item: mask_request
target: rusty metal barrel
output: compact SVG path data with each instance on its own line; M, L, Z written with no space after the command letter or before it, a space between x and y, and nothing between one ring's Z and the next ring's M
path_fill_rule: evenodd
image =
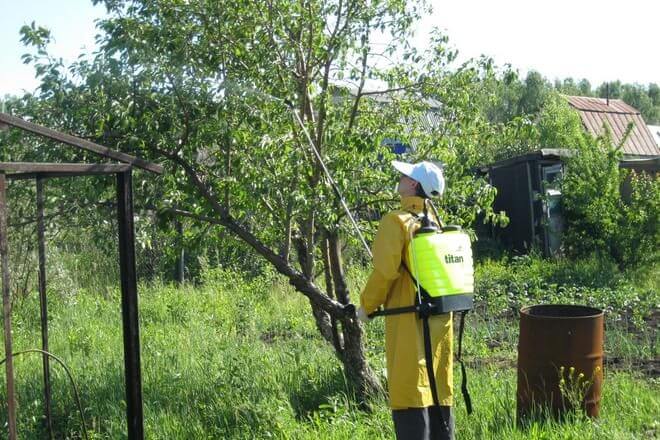
M520 309L520 327L518 355L517 410L518 420L522 422L530 418L548 414L558 417L570 410L580 407L591 417L598 417L600 406L603 370L604 314L601 309L576 305L537 305Z

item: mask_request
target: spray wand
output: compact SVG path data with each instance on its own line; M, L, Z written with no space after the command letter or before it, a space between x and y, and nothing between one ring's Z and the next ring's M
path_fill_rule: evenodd
M318 161L327 179L335 194L352 223L367 253L371 257L373 257L370 249L356 221L350 211L337 185L325 164L308 131L298 113L294 108L291 102L287 100L283 100L300 126L314 155Z

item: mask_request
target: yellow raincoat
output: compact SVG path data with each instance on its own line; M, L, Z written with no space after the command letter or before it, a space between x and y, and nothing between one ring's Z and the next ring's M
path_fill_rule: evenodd
M418 214L423 211L423 198L414 197L403 197L401 210L390 212L382 218L372 247L373 253L373 270L360 297L361 305L369 315L382 305L387 309L414 305L416 292L411 278L402 265L402 258L410 268L407 258L407 250L412 234L419 226L419 222L415 221L410 212ZM387 370L390 405L392 409L419 408L434 405L426 368L422 322L415 313L405 313L385 317ZM453 347L452 313L430 316L429 321L438 399L440 405L451 406L453 393Z

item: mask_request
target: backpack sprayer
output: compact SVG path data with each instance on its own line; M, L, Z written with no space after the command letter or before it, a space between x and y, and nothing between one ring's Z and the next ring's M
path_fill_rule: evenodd
M411 278L416 289L416 303L412 306L379 310L369 315L369 318L407 313L416 313L423 323L426 368L434 404L439 405L434 371L429 322L431 316L453 312L461 312L457 360L461 366L462 376L461 390L465 401L468 414L472 413L471 399L467 387L466 369L461 357L465 314L473 308L474 275L471 242L469 236L458 225L443 225L436 209L429 199L425 199L423 215L411 214L415 220L421 223L419 228L412 234L407 255L410 268L402 260L402 265ZM285 104L302 130L312 152L319 163L329 183L351 222L368 255L373 258L371 251L357 223L349 209L336 183L332 177L301 118L291 102L250 88L248 91ZM433 222L428 215L428 205L430 205L440 225ZM348 310L356 308L351 304L343 306Z
M428 216L426 205L424 216L411 215L422 224L413 234L408 247L407 255L410 268L401 263L412 278L417 291L417 302L414 306L379 310L371 314L370 317L382 316L413 312L419 313L420 317L446 313L467 311L473 308L474 273L470 237L458 225L436 225ZM432 203L427 199L425 203Z

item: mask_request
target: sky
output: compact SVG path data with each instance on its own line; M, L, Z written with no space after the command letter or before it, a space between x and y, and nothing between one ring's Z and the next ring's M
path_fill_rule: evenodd
M549 79L572 77L576 79L587 78L594 87L606 81L620 80L625 83L660 83L660 0L431 0L434 10L432 15L425 17L417 27L415 44L422 46L426 43L428 32L432 27L439 27L449 38L449 44L459 51L459 61L485 54L493 58L497 65L510 64L524 75L529 70L536 70ZM90 0L0 0L0 96L34 90L38 85L31 67L22 64L20 56L27 51L20 41L19 28L32 22L50 29L55 40L49 48L52 55L63 58L65 62L75 60L80 53L94 51L95 21L105 15L104 6L93 6Z
M75 60L81 52L92 52L95 47L95 20L105 15L105 8L101 6L93 6L91 0L0 0L0 63L0 97L6 94L22 94L23 90L32 92L38 86L33 67L22 64L21 55L28 52L20 41L19 28L32 22L51 30L54 41L48 48L52 56L63 58L65 62Z
M535 69L548 79L572 77L588 79L593 86L618 79L625 83L660 83L660 0L432 0L433 14L423 20L422 29L436 26L445 31L451 45L458 50L461 58L466 59L485 54L493 58L498 65L509 63L523 73ZM419 41L424 41L420 34Z

